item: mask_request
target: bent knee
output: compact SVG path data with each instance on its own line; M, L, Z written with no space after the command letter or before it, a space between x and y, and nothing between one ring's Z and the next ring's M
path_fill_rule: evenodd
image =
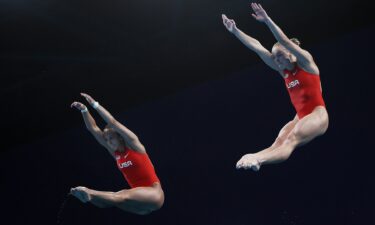
M279 154L279 162L283 162L289 159L292 153L292 150L285 150Z
M164 195L163 191L157 191L155 193L141 199L135 199L133 195L133 197L129 195L123 195L121 199L122 203L128 203L132 204L137 203L135 204L140 204L140 211L136 213L141 215L145 215L157 210L161 208L164 204Z
M157 194L156 193L155 198L153 202L154 202L153 205L153 210L157 210L161 208L164 204L164 198L165 200L164 193L162 190Z
M144 208L140 210L139 210L136 212L135 213L139 215L147 215L153 212L158 210L163 206L164 202L165 201L158 201L160 202L155 202L148 204L146 205L148 206L144 206Z
M164 192L161 190L159 190L153 197L151 201L150 207L148 208L152 211L150 212L158 210L164 205L164 201L165 197L164 196Z
M327 116L327 119L323 121L321 134L319 135L323 135L328 130L329 124L329 120Z
M321 121L315 126L310 129L296 129L294 132L295 137L300 140L302 141L314 139L314 138L322 135L327 131L328 127L328 120L323 120L325 121Z
M320 136L324 134L327 130L329 126L329 117L327 112L324 107L324 110L321 110L319 115L319 119L316 122L316 126L314 130L315 136Z

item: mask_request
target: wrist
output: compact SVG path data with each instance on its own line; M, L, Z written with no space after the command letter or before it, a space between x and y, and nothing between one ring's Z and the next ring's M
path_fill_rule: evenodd
M270 25L272 21L270 17L267 16L264 21L264 22L266 25Z
M92 103L92 107L95 109L97 109L99 107L99 103L96 101Z
M81 110L80 109L81 113L85 113L89 111L88 110L86 106L85 108Z
M240 32L240 30L236 27L234 27L232 33L233 35L237 36Z

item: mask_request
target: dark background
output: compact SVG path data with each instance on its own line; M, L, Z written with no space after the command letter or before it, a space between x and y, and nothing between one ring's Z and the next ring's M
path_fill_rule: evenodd
M303 47L312 53L320 69L324 95L330 116L330 127L326 134L296 151L288 161L282 164L264 167L258 173L234 170L235 163L245 153L257 151L271 144L282 126L294 117L294 113L281 78L226 31L221 22L221 12L235 19L238 27L258 39L269 49L275 41L265 26L252 19L248 1L165 1L118 1L77 1L0 0L0 7L0 60L1 122L0 163L3 220L13 224L56 224L57 213L70 187L81 185L101 190L115 191L127 186L112 159L94 140L85 129L79 113L69 108L70 102L81 99L78 92L88 92L138 135L148 150L166 192L166 202L162 209L147 216L136 216L113 209L98 209L69 198L61 215L62 224L252 224L349 224L375 224L373 158L373 123L372 114L374 73L372 68L375 36L374 16L369 1L260 1L268 13L288 36L300 38ZM95 113L99 125L104 125Z

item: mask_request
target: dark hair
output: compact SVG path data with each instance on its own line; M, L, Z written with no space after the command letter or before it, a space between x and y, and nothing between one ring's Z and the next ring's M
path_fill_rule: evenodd
M301 42L296 38L291 38L290 40L295 44L299 46L301 45ZM273 47L275 47L281 45L279 42L276 42Z
M296 38L291 38L290 40L294 43L299 46L301 45L301 42Z

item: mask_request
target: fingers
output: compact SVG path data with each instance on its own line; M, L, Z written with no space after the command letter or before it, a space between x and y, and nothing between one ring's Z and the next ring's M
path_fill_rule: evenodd
M264 11L264 10L260 4L255 3L251 3L251 6L255 13L258 13L260 11Z
M229 19L225 14L222 14L223 23L226 25L230 25L235 23L233 19Z
M229 21L230 21L227 17L223 17L223 21L224 25L228 25Z
M89 100L89 96L88 95L84 93L80 93L82 97L84 97L88 102Z
M257 9L256 4L255 3L251 3L251 6L254 11L258 10Z
M230 19L224 14L222 14L222 17L223 21L230 21Z
M80 110L84 109L85 107L86 109L86 106L80 102L74 101L76 102L74 102L69 106L72 108L74 107ZM88 95L84 93L80 93L80 95L84 97L90 104L93 102L93 99Z
M82 96L88 99L92 99L93 98L89 95L85 93L81 93L81 97Z
M82 95L90 105L91 104L96 101L89 95L85 93L81 93L81 97Z
M71 108L75 107L76 109L81 110L86 108L87 107L83 104L79 102L74 102L71 104Z
M254 11L259 10L260 10L260 8L258 4L256 3L251 3L251 5Z
M223 21L224 26L226 27L228 31L232 32L235 27L235 23L234 20L231 20L227 19Z
M78 107L80 103L78 102L73 102L71 105L71 107Z

